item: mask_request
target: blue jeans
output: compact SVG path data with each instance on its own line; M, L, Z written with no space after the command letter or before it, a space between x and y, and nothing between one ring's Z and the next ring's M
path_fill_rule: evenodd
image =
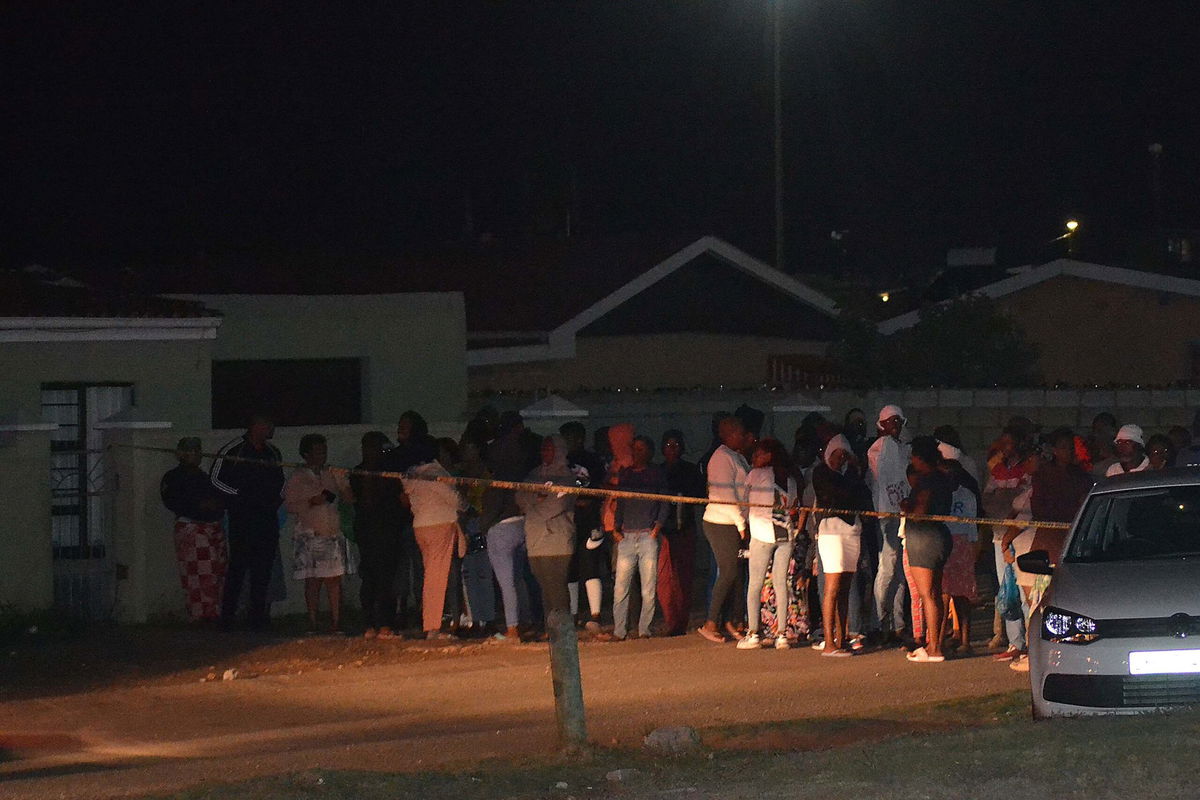
M493 587L493 570L488 552L484 550L477 550L464 556L461 563L461 573L466 592L468 609L473 624L478 625L492 622L495 617L495 599Z
M642 604L638 627L639 634L644 637L649 635L656 608L657 570L659 546L658 538L650 535L650 531L627 531L616 546L617 550L614 592L614 635L618 638L623 638L627 635L630 592L634 570L639 572Z
M525 577L528 567L525 538L524 522L523 518L510 522L499 522L487 531L487 549L489 560L500 588L505 615L506 625L510 628L531 620L530 601Z
M903 550L899 534L899 518L885 518L880 520L880 527L882 540L879 555L879 565L874 584L874 594L876 610L880 620L881 633L902 632L905 626L905 617L907 588L902 563Z
M780 631L767 631L769 636L782 635L786 627L792 591L787 576L793 549L793 542L765 542L752 538L749 543L749 575L747 595L748 621L748 632L758 634L761 623L761 598L767 572L770 570L776 595L776 618Z

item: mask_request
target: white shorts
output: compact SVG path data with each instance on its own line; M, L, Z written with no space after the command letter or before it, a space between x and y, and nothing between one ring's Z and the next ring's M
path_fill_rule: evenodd
M850 525L838 517L829 517L821 520L818 528L817 547L823 573L856 572L861 550L861 539L862 529L861 522L856 516L854 525Z

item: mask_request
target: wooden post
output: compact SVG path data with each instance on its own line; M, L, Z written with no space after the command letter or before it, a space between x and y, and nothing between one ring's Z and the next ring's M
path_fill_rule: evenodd
M549 637L552 679L560 743L568 754L585 755L588 749L577 636L573 618L568 610L554 609L547 616L547 629Z

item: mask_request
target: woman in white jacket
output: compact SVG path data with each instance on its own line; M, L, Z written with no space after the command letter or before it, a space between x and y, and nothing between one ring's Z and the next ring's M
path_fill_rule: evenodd
M761 613L762 592L769 567L777 599L777 630L768 632L776 649L787 649L789 645L782 626L786 625L787 609L791 603L791 583L787 578L796 530L795 518L791 510L797 504L798 492L797 482L791 473L788 456L781 443L768 437L757 443L751 468L746 480L749 504L749 583L747 591L748 632L737 644L738 649L757 649L762 643L759 632Z
M413 524L415 538L421 553L424 570L424 579L422 595L422 626L428 639L449 639L451 634L441 632L445 599L455 552L461 557L466 554L466 538L459 524L459 513L467 508L465 500L453 485L435 480L451 475L436 459L411 468L403 480L405 492L409 500L414 519Z

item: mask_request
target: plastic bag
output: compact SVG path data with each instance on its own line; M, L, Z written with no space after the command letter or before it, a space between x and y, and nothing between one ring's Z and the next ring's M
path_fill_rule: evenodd
M1006 564L1003 579L1000 583L995 602L996 610L1003 620L1016 621L1022 619L1023 615L1021 600L1021 591L1017 583L1013 564Z

